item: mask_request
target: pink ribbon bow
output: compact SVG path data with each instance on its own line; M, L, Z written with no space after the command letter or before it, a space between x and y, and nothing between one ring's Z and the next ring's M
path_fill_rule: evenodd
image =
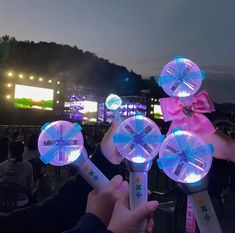
M164 119L164 121L172 121L169 129L167 134L171 133L174 129L179 128L183 130L190 131L196 133L204 138L215 132L215 128L207 117L201 113L209 113L215 110L213 102L210 99L208 94L206 90L199 93L190 99L192 100L187 99L183 99L175 97L161 98L160 103Z

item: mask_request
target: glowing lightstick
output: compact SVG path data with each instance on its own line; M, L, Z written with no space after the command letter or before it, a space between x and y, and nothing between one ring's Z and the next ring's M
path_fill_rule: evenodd
M105 104L108 109L113 111L114 116L114 120L119 124L121 123L121 118L118 110L122 103L122 99L117 95L113 94L110 94L106 99Z
M170 96L182 97L186 97L191 96L196 93L199 89L201 85L202 81L205 77L204 72L202 72L196 64L190 60L179 56L177 56L177 57L168 63L163 69L158 80L158 85L162 87L165 92Z
M157 155L160 145L164 138L161 134L159 129L157 125L151 120L141 115L136 115L125 120L119 127L114 135L113 140L116 145L118 150L123 157L127 159L127 162L129 166L130 174L130 208L133 209L143 202L147 201L148 172L151 167L152 163L152 159ZM140 232L145 232L146 224L146 220L141 227Z
M94 188L98 190L102 189L103 187L107 185L109 181L102 173L88 158L87 153L83 145L83 136L81 132L81 126L76 123L74 124L70 122L61 120L46 124L41 128L41 132L39 136L38 143L38 147L40 154L40 159L46 164L51 164L57 166L63 166L72 163L77 167L80 173L87 182Z
M202 180L207 174L211 166L213 150L213 146L204 142L199 136L191 132L186 131L176 130L167 137L161 145L157 162L160 169L163 169L167 176L179 183L183 189L188 195L188 202L192 205L192 209L199 227L201 233L207 233L209 232L218 233L222 232L208 193L205 186L202 181ZM186 232L194 232L195 230L194 225L190 227L189 224L186 228ZM186 220L194 224L189 214Z

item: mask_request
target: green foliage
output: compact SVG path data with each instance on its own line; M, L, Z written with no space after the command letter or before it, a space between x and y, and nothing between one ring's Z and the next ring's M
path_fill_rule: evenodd
M5 36L0 38L0 41L3 41L9 45L11 44L12 54L9 64L12 67L26 73L34 73L48 77L57 77L59 76L62 81L69 81L73 83L85 86L106 88L111 91L114 90L117 94L121 92L127 94L134 94L139 92L141 80L141 76L133 72L129 72L125 67L116 65L111 63L107 60L102 58L98 58L95 54L87 51L85 52L79 49L75 46L73 47L66 45L60 45L53 42L52 43L42 42L36 43L28 41L16 41L11 37ZM124 80L128 77L128 83Z
M32 99L28 98L18 98L14 99L14 107L19 108L37 108L37 106L43 110L52 110L53 108L53 101L51 100L44 101L46 100L38 101L33 101Z
M164 92L157 86L153 77L150 80L144 79L139 75L132 71L128 71L125 67L116 65L110 62L106 59L100 58L95 54L87 51L83 51L76 46L61 45L53 42L49 43L45 42L34 43L33 41L18 41L13 37L6 35L1 37L0 38L0 42L7 44L9 49L3 49L3 54L8 54L9 59L7 59L9 66L27 73L33 73L48 77L58 77L63 81L94 88L99 87L103 88L120 95L132 95L139 94L141 89L150 89L152 95L165 96ZM1 50L0 52L0 60L1 58Z

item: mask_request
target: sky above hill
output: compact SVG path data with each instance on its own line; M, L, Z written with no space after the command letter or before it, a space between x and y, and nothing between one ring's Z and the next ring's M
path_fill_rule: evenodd
M218 0L135 0L12 0L0 0L0 31L2 35L7 34L15 37L19 40L47 41L78 46L82 50L89 51L114 63L125 66L129 69L146 77L158 75L165 64L169 62L175 55L182 55L194 61L209 74L210 80L204 86L213 92L212 97L217 102L235 102L235 65L235 0L229 0L224 1ZM213 79L212 73L216 74ZM214 88L218 89L217 93Z

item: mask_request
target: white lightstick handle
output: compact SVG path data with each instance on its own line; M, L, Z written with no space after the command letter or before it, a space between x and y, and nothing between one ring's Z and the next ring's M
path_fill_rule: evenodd
M148 172L130 172L130 208L133 209L140 205L143 202L147 202L148 198L148 188L147 190L148 182ZM138 232L145 232L147 223L147 220L144 220L141 225L140 231Z
M192 204L194 213L199 229L201 233L222 233L221 227L220 226L215 212L213 207L209 196L207 190L189 195L188 197Z
M113 110L114 118L114 119L118 124L119 126L121 123L121 117L119 111L119 109L115 109L117 110Z
M94 165L91 160L87 158L87 159L78 166L79 174L94 188L98 191L105 187L109 182L108 178Z

